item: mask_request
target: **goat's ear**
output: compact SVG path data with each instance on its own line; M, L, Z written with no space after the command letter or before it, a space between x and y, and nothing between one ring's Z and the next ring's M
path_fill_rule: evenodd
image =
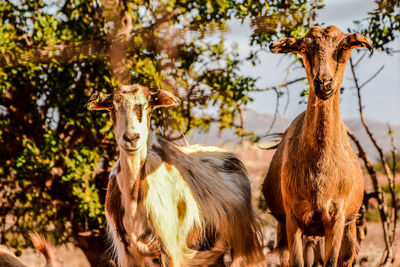
M370 50L372 50L372 47L366 37L358 33L354 33L352 34L348 34L348 45L350 49L357 47L364 47Z
M300 38L282 38L277 41L273 43L270 44L269 48L272 53L288 53L290 52L301 53L301 47L302 39Z
M112 95L113 94L105 94L101 92L95 92L90 98L86 106L88 110L110 110L113 108Z
M149 103L152 108L163 107L167 107L174 106L178 101L178 100L173 94L169 92L164 90L160 90L160 91L153 93L150 94L150 99Z

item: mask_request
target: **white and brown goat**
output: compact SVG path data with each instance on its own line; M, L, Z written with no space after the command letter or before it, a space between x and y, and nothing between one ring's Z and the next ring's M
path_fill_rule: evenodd
M278 221L277 249L281 251L281 266L303 266L302 233L311 236L325 236L325 249L324 266L336 266L339 258L341 266L351 266L358 250L356 238L356 215L362 203L364 185L362 171L356 154L349 143L346 128L340 117L340 85L343 79L344 70L353 48L362 46L372 49L364 36L357 34L345 34L334 26L323 28L315 26L302 38L282 38L269 46L272 53L284 53L293 52L302 55L310 88L307 109L294 120L286 131L273 158L263 186L263 192L269 208Z
M116 139L120 155L110 174L105 205L107 223L120 266L206 266L214 264L228 251L232 254L232 266L250 266L262 262L264 258L260 242L260 233L251 204L251 190L246 171L242 163L232 154L216 147L194 146L180 147L150 132L150 119L153 109L175 105L175 97L167 91L150 92L147 88L137 85L122 86L110 95L95 93L88 102L89 110L109 110L114 124Z

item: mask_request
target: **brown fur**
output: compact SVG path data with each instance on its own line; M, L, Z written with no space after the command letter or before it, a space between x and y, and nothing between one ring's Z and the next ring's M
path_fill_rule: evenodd
M127 233L123 224L124 208L121 202L121 193L118 187L115 176L111 176L109 179L105 203L105 208L109 213L110 217L118 230L117 234L120 240L126 248L129 248L129 244L127 240Z
M58 267L59 265L56 260L56 258L53 245L47 240L47 238L40 234L35 233L31 233L30 235L34 248L36 249L43 254L46 260L46 267Z
M363 198L363 177L358 158L351 146L348 139L345 126L341 120L339 108L340 98L340 85L342 81L345 65L350 56L350 48L369 45L365 38L358 34L345 34L333 25L326 28L313 27L304 38L283 38L270 46L271 52L295 52L302 55L310 87L307 110L296 118L288 128L273 158L263 185L263 192L267 203L279 223L278 229L286 229L287 239L282 236L278 236L277 248L285 255L284 251L289 250L289 266L303 266L302 234L314 236L326 236L324 266L336 266L341 245L349 253L343 253L342 266L350 266L358 251L358 245L355 241L355 219ZM287 256L282 256L281 265L286 266L288 261Z

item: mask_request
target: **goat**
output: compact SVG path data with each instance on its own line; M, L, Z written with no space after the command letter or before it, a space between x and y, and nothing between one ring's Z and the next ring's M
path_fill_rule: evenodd
M271 52L276 53L294 52L302 55L308 81L310 86L307 109L294 120L286 131L275 153L264 181L262 190L271 212L278 221L278 232L276 249L280 252L281 266L303 266L302 234L313 236L325 236L325 245L324 266L336 266L339 257L341 266L350 266L357 254L359 247L356 240L356 215L362 203L364 185L362 171L356 154L349 143L345 126L340 117L339 107L340 101L340 84L342 83L345 66L353 48L362 46L373 49L366 38L360 34L345 34L334 26L323 28L315 26L302 38L283 38L270 45Z
M225 252L232 252L232 266L250 266L264 261L261 243L261 233L251 205L251 190L246 171L241 161L234 155L216 147L196 146L180 147L155 134L150 131L150 120L153 109L160 107L167 107L175 105L176 99L171 93L163 90L153 93L147 88L139 85L124 85L110 94L96 93L91 97L87 106L89 110L109 110L114 124L115 136L119 150L119 158L110 173L105 206L106 219L119 266L207 266L222 258Z
M45 267L58 267L59 265L55 258L54 249L50 242L46 238L39 234L32 233L30 236L35 249L36 249L43 254L46 260L46 264ZM14 255L8 251L4 249L0 249L0 267L25 267L27 266Z

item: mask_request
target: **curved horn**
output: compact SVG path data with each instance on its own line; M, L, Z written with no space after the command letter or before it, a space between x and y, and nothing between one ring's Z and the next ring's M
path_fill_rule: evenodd
M101 92L95 92L90 98L87 104L85 105L88 110L111 110L113 106L113 102L112 101L113 95L111 94L105 94Z
M350 48L361 47L361 46L366 48L370 50L371 52L372 48L372 47L366 37L361 34L357 33L352 33L354 34L348 34L349 46Z

